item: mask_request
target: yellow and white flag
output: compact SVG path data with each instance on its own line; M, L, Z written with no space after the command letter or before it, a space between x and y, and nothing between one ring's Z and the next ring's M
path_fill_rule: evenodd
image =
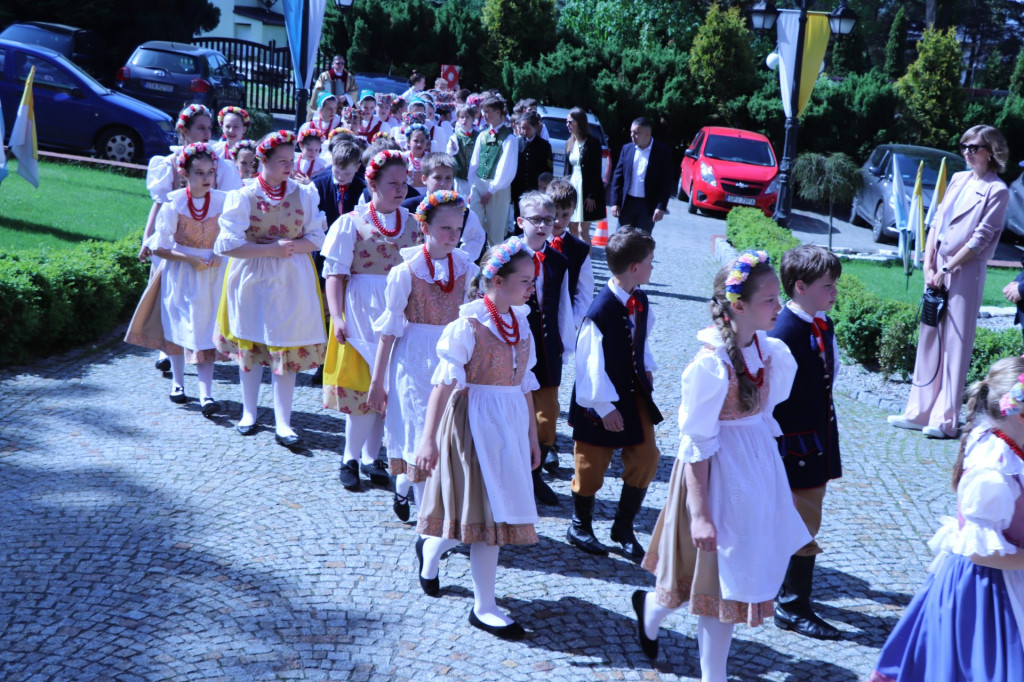
M913 261L914 267L920 267L920 257L924 244L924 216L923 203L922 180L924 161L920 161L919 166L911 199L908 223L909 231L914 235L915 243L913 254Z
M926 218L924 220L924 227L929 227L944 197L947 185L947 176L946 159L942 158L939 171L937 175L931 202L929 206Z
M792 112L792 87L797 68L797 47L800 41L800 12L796 10L781 10L776 23L778 44L776 50L780 60L779 71L781 94L784 112L787 117L802 115L818 77L829 41L830 31L827 14L823 12L808 12L806 24L804 28L804 47L800 67L799 95L797 112Z
M23 95L12 131L9 145L12 153L18 160L18 174L38 189L39 180L38 165L38 149L32 89L34 80L35 69L33 65L26 81Z

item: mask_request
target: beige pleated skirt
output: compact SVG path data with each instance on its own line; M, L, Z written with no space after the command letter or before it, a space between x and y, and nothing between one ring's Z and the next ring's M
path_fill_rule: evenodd
M494 522L486 486L480 469L468 420L468 392L460 389L451 396L442 418L438 435L440 455L437 465L427 478L417 526L417 533L469 543L484 542L490 545L524 545L538 542L534 524L510 524ZM532 496L532 490L523 492Z
M690 531L690 516L686 506L685 464L677 457L670 477L668 497L655 525L648 551L641 565L656 576L656 600L660 605L670 608L678 608L688 601L691 613L700 616L712 616L724 623L744 623L750 626L758 626L774 615L774 604L771 600L755 604L723 599L720 588L717 553L695 549Z

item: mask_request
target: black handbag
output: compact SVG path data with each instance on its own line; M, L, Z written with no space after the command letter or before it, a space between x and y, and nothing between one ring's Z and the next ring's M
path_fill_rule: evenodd
M947 304L947 293L945 289L938 289L928 286L923 294L921 304L921 322L927 326L937 327L943 318Z

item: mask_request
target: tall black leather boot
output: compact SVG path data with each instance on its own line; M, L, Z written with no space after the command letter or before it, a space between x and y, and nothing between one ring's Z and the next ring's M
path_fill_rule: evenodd
M787 572L778 596L775 611L775 624L780 628L820 640L838 640L841 636L841 631L826 622L813 612L810 601L815 561L815 556L801 556L793 555L790 560Z
M567 531L566 538L569 543L590 554L601 556L607 556L608 552L607 548L598 541L594 534L592 526L592 518L595 501L595 496L581 496L573 491L572 496L574 507L574 513L571 524Z
M626 556L635 562L640 562L645 554L645 550L635 536L633 527L633 523L647 492L647 488L638 488L623 484L619 502L610 534L611 540L621 545Z
M532 477L535 496L536 501L542 504L552 506L559 504L559 499L557 495L543 479L541 476L541 466L532 471Z

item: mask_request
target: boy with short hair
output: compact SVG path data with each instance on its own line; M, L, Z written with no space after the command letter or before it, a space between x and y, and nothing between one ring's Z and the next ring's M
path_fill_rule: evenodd
M797 362L797 371L789 398L774 409L774 416L782 431L779 446L796 507L813 539L793 555L777 599L774 621L778 627L818 639L832 640L840 638L840 631L815 615L810 604L815 558L822 550L814 539L821 525L822 505L828 480L841 477L840 452L832 389L839 364L833 321L827 316L836 299L836 284L843 268L836 255L817 245L804 245L783 253L780 266L780 279L785 292L790 299L779 315L774 328L768 335L786 342Z
M361 150L356 143L343 141L332 146L331 153L332 166L313 176L313 184L318 191L320 208L325 214L327 224L332 225L342 215L354 209L365 186L365 181L358 173L361 161Z
M618 230L609 240L604 253L612 278L589 307L577 337L576 354L576 377L569 414L569 424L573 427L575 471L571 487L575 513L566 534L568 542L590 554L605 556L609 550L595 538L592 523L596 493L601 487L615 449L620 448L624 467L622 491L611 530L611 539L621 546L626 557L639 564L645 551L635 536L633 523L657 470L660 453L655 441L654 426L664 420L652 397L653 371L657 368L648 345L654 319L647 297L640 287L650 281L656 243L649 233L633 228Z
M576 190L568 179L560 178L549 183L546 193L555 203L555 223L550 241L555 249L567 257L569 261L569 289L572 305L575 327L579 329L586 313L594 299L594 280L593 267L590 255L590 245L573 235L567 229L576 207L577 199Z
M553 158L551 144L539 136L540 116L534 111L526 111L517 116L516 123L519 139L519 154L516 174L512 184L512 199L516 208L515 217L519 217L518 208L518 201L521 195L528 191L537 190L540 174L553 171Z
M466 196L467 204L471 185L468 179L468 173L471 159L478 134L475 124L478 113L477 108L463 104L456 109L456 124L453 132L449 139L446 150L456 161L456 187L458 192Z
M536 363L533 370L540 387L533 392L533 402L536 413L537 437L543 454L554 446L557 420L560 413L558 391L561 380L563 363L574 350L575 329L568 286L568 259L547 243L555 221L554 201L548 196L533 190L520 198L520 216L517 221L523 232L522 239L526 250L534 260L536 287L528 302L529 308L528 320L536 352ZM543 480L538 466L533 472L534 490L538 502L551 505L558 503L558 498Z
M424 185L425 197L438 190L454 190L456 160L449 154L434 152L426 155L421 165L422 181ZM459 247L464 252L474 261L478 260L483 254L486 236L477 216L472 211L465 211L463 215L463 229ZM405 200L402 206L414 214L424 197L416 196Z
M477 137L470 160L468 178L473 188L470 207L477 215L484 227L489 243L493 246L504 241L509 225L509 212L511 204L511 184L516 174L518 163L518 141L510 127L506 125L506 101L498 95L490 94L483 98L480 107L486 124Z

